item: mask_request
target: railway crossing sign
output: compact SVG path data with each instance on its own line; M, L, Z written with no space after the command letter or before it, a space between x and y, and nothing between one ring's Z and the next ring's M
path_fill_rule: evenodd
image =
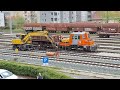
M44 65L46 65L44 66L48 65L48 62L49 58L48 57L44 57L42 58L43 64Z

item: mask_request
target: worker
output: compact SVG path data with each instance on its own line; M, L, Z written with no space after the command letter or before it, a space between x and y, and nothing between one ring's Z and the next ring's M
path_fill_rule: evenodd
M59 51L56 51L56 56L59 56Z
M42 75L41 74L40 72L37 77L37 79L43 79Z
M16 47L15 52L18 53L18 48L17 49Z

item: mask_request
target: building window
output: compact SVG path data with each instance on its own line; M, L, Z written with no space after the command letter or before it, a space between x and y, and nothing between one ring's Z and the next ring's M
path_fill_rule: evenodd
M55 18L55 21L57 21L57 18Z
M88 11L88 13L91 13L91 11Z
M46 18L45 21L46 23Z
M51 21L53 21L53 18L51 18Z
M91 18L91 15L88 15L88 18Z
M46 12L45 15L46 17Z
M54 15L57 16L57 12L54 12Z
M51 15L53 15L53 12L51 12Z

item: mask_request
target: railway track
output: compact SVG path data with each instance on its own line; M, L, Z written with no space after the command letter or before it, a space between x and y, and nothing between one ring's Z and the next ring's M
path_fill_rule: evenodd
M80 64L78 63L83 64L87 65L86 64L88 65L92 65L101 66L115 68L120 68L120 64L104 63L102 62L96 62L98 61L94 62L96 61L92 62L94 61L89 61L77 59L77 60L71 58L67 59L69 58L58 58L60 59L56 61L59 61L72 63L76 63ZM0 53L1 54L6 55L17 56L24 57L28 57L30 58L41 59L37 57L39 56L36 55L32 55L31 57L29 54L19 54L13 53L13 54L6 52L2 53ZM43 56L45 55L41 56L41 57L45 57ZM51 59L49 60L53 60L55 59ZM30 56L30 57L29 57L29 56Z
M81 60L80 57L85 57L87 59L86 57L90 57L88 58L92 57L93 59L93 57L102 60L100 61L108 59L106 60L115 60L116 62L116 60L120 61L120 59L120 57L112 57L108 56L110 57L106 56L94 55L87 55L82 53L81 55L77 56L78 58L77 59L71 58L65 57L67 58L63 57L65 58L61 57L60 57L58 61L66 62L75 63L87 64L94 65L102 66L111 67L120 68L120 63L119 61L119 64L115 63L113 63L115 64L111 63L97 62L97 60L95 61ZM16 53L6 52L1 52L0 54L3 55L14 56L25 57L40 59L40 57L38 56L44 57L45 55L45 53L44 53L41 55L34 54L32 55L29 53L30 54L26 53L27 54L19 53L20 54ZM72 54L69 55L72 56Z
M108 42L106 42L106 38L105 39L102 39L103 42L104 42L104 44L103 43L101 43L101 41L97 44L101 46L98 48L98 51L96 53L107 52L107 53L116 53L119 54L120 52L119 52L120 48L118 47L120 45L116 43L115 45L114 43L108 43ZM10 43L11 40L8 39L0 39L1 42L0 42L1 45L0 45L0 49L2 49L5 48L9 50L12 50L12 47ZM80 54L80 52L83 52L84 51L76 52ZM74 52L72 52L75 53L76 56L79 55ZM97 57L97 56L93 55L93 57ZM112 39L111 37L110 39ZM113 44L113 45L110 44ZM67 52L68 53L69 51ZM92 57L92 55L91 56ZM8 37L7 37L8 38ZM13 38L13 37L12 38ZM96 38L96 37L95 37ZM104 40L105 40L105 41ZM102 44L102 45L101 45ZM114 46L113 46L114 45ZM84 52L85 53L85 52ZM64 54L64 53L63 54Z
M93 38L91 39L98 40L114 40L119 41L120 39L119 37L115 38L116 37L112 38Z
M95 40L96 43L109 43L120 44L120 41L108 40Z
M86 53L88 52L84 53L86 52L80 53L75 52L77 53L74 52L65 52L67 53L64 52L60 54L62 55L66 55L73 56L82 57L86 57L90 58L99 59L100 58L101 59L114 60L119 60L120 62L120 57L116 56L110 56L98 55L95 53ZM99 54L99 53L98 52L98 54ZM111 54L112 54L112 53L111 52Z
M106 46L101 45L100 44L99 49L105 49L116 50L120 50L120 47L116 46L110 46L112 45Z
M113 60L117 60L118 59L119 60L120 59L119 57L116 57L114 55L110 57L110 56L95 55L100 53L103 53L105 52L109 54L119 54L120 52L117 52L115 53L114 50L113 51L110 51L109 50L107 51L107 50L105 50L103 49L103 51L101 51L101 49L98 50L98 51L93 53L93 52L84 52L84 51L66 51L66 50L59 51L61 55L80 56L80 57L90 57L90 58L105 58L105 59L113 59ZM2 51L2 50L11 51L11 52L15 52L13 51L11 46L2 46L2 47L0 47L0 51ZM38 53L39 54L39 53L45 53L46 51L36 51L36 50L32 50L32 51L22 51L22 52L33 53L33 52L36 52L36 55ZM51 51L51 50L48 50L48 51ZM109 51L109 52L108 51Z
M71 62L72 63L78 63L91 65L102 66L116 68L120 68L120 64L116 64L106 63L96 62L90 61L78 60L70 59L66 60L66 58L64 58L57 61Z
M120 44L108 43L97 43L100 47L100 45L105 46L116 46L120 47Z

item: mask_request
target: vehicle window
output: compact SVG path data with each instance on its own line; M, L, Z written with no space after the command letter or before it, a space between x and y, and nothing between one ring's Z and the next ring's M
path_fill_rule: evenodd
M16 35L16 38L20 38L20 35Z
M25 39L23 38L27 35L21 35L21 39Z
M72 39L76 39L75 40L80 38L78 37L80 36L73 36Z
M71 38L74 39L74 36Z
M78 36L75 36L75 39L78 39Z
M4 71L6 72L1 73L1 76L3 76L3 78L6 78L12 75L13 75L13 73L9 71Z
M1 74L0 76L0 80L2 78Z

